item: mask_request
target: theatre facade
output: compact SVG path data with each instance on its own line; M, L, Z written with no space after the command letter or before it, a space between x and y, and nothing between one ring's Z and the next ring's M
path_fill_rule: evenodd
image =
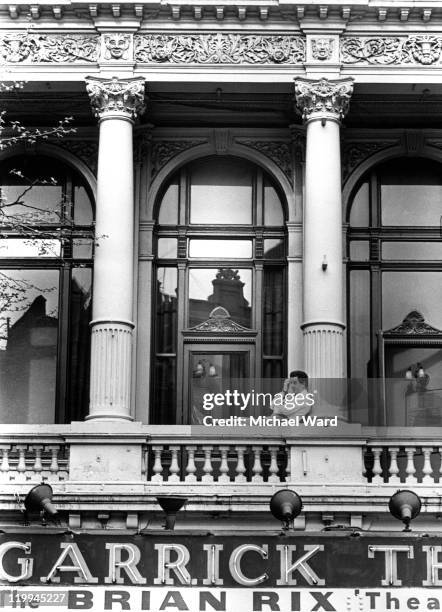
M442 479L442 8L430 0L327 2L293 0L93 2L76 0L0 5L1 132L0 149L0 530L0 577L7 585L56 585L104 596L100 585L145 589L134 592L133 609L235 609L240 601L252 609L369 610L393 608L391 587L416 588L419 604L400 600L405 609L439 609L426 591L441 584L442 549L439 545ZM310 379L302 400L293 397L293 421L273 418L274 400L289 372L304 370ZM23 501L31 488L43 482L52 486L58 521L42 528L40 514L31 512L24 528ZM288 488L300 495L304 506L284 536L268 507L273 493ZM408 535L388 510L389 499L399 489L413 490L423 506ZM180 496L185 501L169 534L157 497ZM173 595L175 586L193 588L191 598L210 586L210 594L184 605ZM96 609L124 609L124 596L109 595ZM222 603L222 583L244 595ZM354 599L358 587L381 593ZM90 597L70 595L71 608ZM341 590L335 602L324 589ZM341 557L347 548L353 565ZM423 545L418 534L431 534Z

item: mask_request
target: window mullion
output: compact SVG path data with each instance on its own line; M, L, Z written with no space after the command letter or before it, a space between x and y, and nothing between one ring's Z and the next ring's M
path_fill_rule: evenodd
M57 369L56 421L63 423L67 420L66 407L68 366L69 344L69 325L71 270L70 265L64 264L60 271L59 313L59 331Z

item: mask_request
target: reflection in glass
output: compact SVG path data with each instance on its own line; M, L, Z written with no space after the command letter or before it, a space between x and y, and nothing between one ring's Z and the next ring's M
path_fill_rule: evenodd
M442 242L384 242L382 248L382 253L383 259L392 260L442 260Z
M351 400L350 419L354 422L368 424L368 397L367 378L371 375L370 366L370 276L369 270L352 270L350 274L350 322L349 329L351 364L351 374L352 384L349 389Z
M252 200L253 170L251 165L244 161L222 158L215 160L211 159L200 161L194 164L191 173L190 214L190 222L198 224L252 224Z
M161 354L168 353L174 353L176 349L177 321L177 269L172 267L160 267L157 271L156 306L156 323L155 327L156 333L156 352Z
M93 216L92 205L90 199L84 186L76 186L74 190L74 221L76 225L91 225L93 220Z
M439 226L442 212L442 167L432 160L404 159L398 159L382 166L380 171L382 218L382 225L411 226Z
M73 258L92 258L93 252L93 240L84 238L73 239Z
M28 238L24 239L12 238L0 239L0 258L7 258L41 257L60 257L61 253L61 244L60 240L52 239L46 239Z
M232 259L239 258L241 259L252 258L253 254L253 246L251 240L215 240L191 239L189 249L189 257L210 258L223 258Z
M55 411L56 371L58 324L59 273L55 270L10 270L2 269L0 273L0 421L4 423L53 423Z
M265 176L264 181L264 225L269 226L281 226L284 222L284 216L282 204L278 194L275 188Z
M284 279L283 270L274 270L270 269L264 271L263 294L263 354L267 356L277 356L282 357L284 350L284 292Z
M357 192L353 200L350 216L350 225L353 227L365 227L369 225L369 185L367 181L362 183Z
M252 271L247 269L235 270L230 268L214 269L199 269L191 268L189 272L189 299L188 303L189 313L189 326L194 326L207 320L211 311L217 306L221 306L228 311L232 320L246 327L251 327L251 297Z
M68 412L65 420L69 422L75 420L83 420L88 413L89 391L90 351L90 333L89 324L91 320L91 314L92 302L91 298L92 288L92 270L88 268L75 268L72 270L71 289L69 339L68 395Z
M382 277L382 290L383 294L382 305L383 318L382 323L382 330L388 330L399 324L410 311L417 310L421 313L427 322L438 329L442 329L442 273L438 272L414 271L398 271L396 272L383 272Z
M167 188L162 198L160 206L158 220L159 224L170 225L176 225L178 222L178 213L179 191L179 179L177 174Z
M35 185L28 191L30 184L20 185L22 186L4 184L0 189L2 199L8 203L8 208L3 208L2 211L6 218L2 218L2 222L7 223L9 219L11 223L18 222L32 224L61 223L61 204L63 196L62 187L59 185L45 185L43 186Z
M157 248L158 257L163 259L172 258L177 258L178 240L175 238L159 238Z
M153 413L152 418L155 423L166 424L174 424L177 422L176 417L176 358L167 356L156 356L154 364L155 388L155 400L153 403Z
M284 257L284 242L282 238L274 238L270 239L264 239L264 258L271 259L280 259Z

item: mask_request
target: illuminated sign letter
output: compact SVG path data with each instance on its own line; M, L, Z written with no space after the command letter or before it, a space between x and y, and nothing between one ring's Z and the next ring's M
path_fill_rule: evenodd
M248 551L255 551L264 559L268 559L268 545L264 545L261 547L251 544L245 544L247 545L242 545L234 549L230 557L229 564L230 572L235 581L242 585L249 586L254 586L259 584L266 580L269 576L265 573L256 578L247 578L243 573L241 569L241 561L244 554Z
M97 583L99 578L93 577L87 565L85 560L76 543L61 543L60 546L63 551L50 571L47 577L40 577L41 582L52 582L56 583L60 582L60 577L55 575L56 571L71 572L75 572L80 575L74 577L74 583ZM68 556L73 564L72 566L62 565L63 562Z
M414 559L414 551L413 546L390 546L370 545L368 548L368 558L374 558L376 552L385 552L385 578L380 582L384 586L402 586L402 581L397 576L397 553L402 552L406 552L409 559Z
M139 548L136 545L127 543L122 544L116 543L106 543L106 549L109 550L109 569L108 576L104 579L106 583L112 583L123 584L124 580L121 575L121 570L124 570L133 584L146 584L146 579L141 576L136 566L139 562L141 557ZM123 549L128 553L128 558L123 562L121 558Z
M203 585L223 585L223 579L219 577L219 555L223 548L223 544L205 544L202 549L207 552L207 576L209 577L203 579Z
M33 559L25 558L19 558L17 561L21 568L21 573L17 576L11 575L7 573L3 566L3 558L8 551L15 548L23 551L28 555L31 551L31 544L28 542L24 543L15 541L0 544L0 580L4 580L10 582L17 582L31 578L33 566Z
M158 577L154 579L154 584L173 584L173 580L170 576L170 570L173 570L175 574L178 578L181 584L191 584L191 577L185 566L189 563L190 555L188 550L184 545L176 544L155 544L155 549L158 550ZM175 561L171 562L170 558L172 550L177 553L177 558Z
M297 585L296 579L290 575L295 571L299 571L308 584L314 586L320 586L325 584L324 579L319 578L315 571L308 565L307 561L313 557L317 552L325 550L323 545L305 545L304 549L306 553L291 565L292 561L292 554L296 549L296 545L277 545L276 548L280 552L281 562L280 571L281 569L281 578L277 580L277 585Z
M438 559L439 554L442 550L442 546L422 546L422 550L426 552L427 560L427 579L422 582L423 586L442 586L442 580L439 576L439 573L442 569L442 562Z

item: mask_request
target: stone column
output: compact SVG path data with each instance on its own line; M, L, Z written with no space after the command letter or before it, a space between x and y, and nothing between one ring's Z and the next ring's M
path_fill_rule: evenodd
M303 324L306 372L313 378L343 378L345 374L345 355L344 334L345 324L343 319L342 228L341 170L340 151L340 121L346 114L353 88L353 79L327 80L313 80L298 78L295 82L296 102L306 124L306 158L305 181L304 236L304 320Z
M87 77L86 85L94 114L99 120L99 141L96 216L96 246L94 262L93 311L91 347L91 379L89 419L131 419L130 406L133 317L134 247L133 122L144 109L144 79L107 79Z

